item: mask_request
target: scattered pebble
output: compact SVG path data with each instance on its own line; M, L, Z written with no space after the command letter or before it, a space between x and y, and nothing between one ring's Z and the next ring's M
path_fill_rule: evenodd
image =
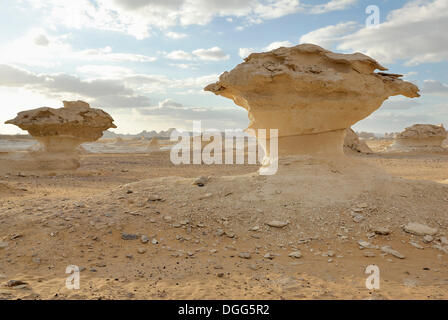
M27 283L20 280L9 280L6 284L7 287L15 287L25 285L27 285Z
M274 255L270 253L266 253L264 256L264 258L272 260L273 258L274 260Z
M366 241L360 240L359 239L358 243L360 247L360 249L368 248L369 249L379 249L379 247L375 245L373 245Z
M208 177L202 176L198 178L191 184L201 187L205 186L205 185L208 181L209 180Z
M409 244L415 247L415 248L423 250L425 248L417 243L410 241Z
M389 229L385 227L377 227L373 230L375 234L382 235L389 235L391 233Z
M287 226L289 223L289 222L274 220L272 221L266 223L266 224L271 227L279 228L283 228Z
M122 239L125 240L134 240L138 239L138 235L134 234L122 233L121 236Z
M404 226L403 228L405 232L419 236L431 235L435 235L438 231L438 229L429 227L429 226L418 223L412 222Z
M151 195L149 196L147 201L150 202L158 202L163 201L163 198L157 195Z
M397 258L401 259L405 259L405 256L403 255L399 252L393 249L389 246L384 246L380 249L385 253L390 254Z
M241 258L246 259L251 259L251 254L248 252L242 252L237 255Z
M294 258L301 258L302 256L301 252L299 251L294 251L290 253L289 252L288 256Z
M367 251L365 252L364 253L364 257L376 257L376 254L372 252L368 251Z
M149 238L145 235L142 235L141 237L141 241L144 245L145 244L149 242Z

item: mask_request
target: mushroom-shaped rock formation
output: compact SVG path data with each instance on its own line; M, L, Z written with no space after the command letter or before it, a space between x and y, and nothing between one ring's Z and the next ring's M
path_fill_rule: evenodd
M373 152L366 143L362 140L360 140L356 132L354 132L351 128L347 128L344 143L344 151L362 153L369 154L373 153Z
M407 128L402 132L396 135L394 142L388 149L387 151L394 152L437 152L444 151L443 142L447 137L447 132L442 124L438 125L424 124L416 124Z
M151 139L148 144L148 150L151 151L155 151L160 150L160 143L158 138L155 137Z
M41 148L37 151L32 153L33 158L39 161L42 167L53 169L73 169L79 167L79 152L78 147L83 143L96 141L101 137L104 131L110 128L116 128L110 115L99 109L90 108L88 103L81 101L63 101L64 107L56 109L46 107L25 111L18 113L17 117L6 122L6 124L13 124L24 130L27 130L31 136L40 142Z
M248 110L250 122L249 129L278 129L278 152L280 156L291 155L343 154L343 146L345 130L366 117L379 108L389 96L402 95L412 98L419 97L418 89L414 84L401 80L400 75L375 72L376 68L382 71L388 70L373 59L361 53L349 54L334 53L312 44L303 44L293 47L282 47L269 52L252 54L232 70L221 75L218 82L209 85L204 89L233 100L238 105ZM264 146L267 158L264 163L272 161L269 148Z

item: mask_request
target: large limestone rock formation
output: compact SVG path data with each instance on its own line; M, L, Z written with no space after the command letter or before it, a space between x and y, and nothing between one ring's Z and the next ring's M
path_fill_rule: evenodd
M374 153L364 141L359 139L358 135L350 128L346 129L346 134L344 142L344 151L348 152L352 152L369 154Z
M231 99L238 105L248 110L250 122L249 129L278 129L279 139L278 151L280 156L293 155L342 155L346 129L368 116L382 105L390 96L403 95L410 98L419 97L418 89L414 84L400 80L401 75L375 72L376 68L382 71L388 70L373 59L361 53L349 54L334 53L312 44L304 44L288 48L282 47L269 52L252 54L232 70L221 75L218 82L208 85L205 90ZM268 146L264 146L267 157L264 163L273 162Z
M99 109L90 108L88 103L81 101L63 101L64 107L57 109L46 107L20 112L17 117L6 122L6 124L13 124L24 130L27 130L31 136L40 142L40 150L31 153L32 157L40 163L41 167L52 169L73 169L79 167L79 151L78 147L83 143L96 141L101 137L104 131L110 128L116 128L110 115Z
M416 124L407 128L402 132L396 135L394 142L388 149L389 152L437 152L444 151L443 142L447 137L447 132L442 124L438 125L424 124Z

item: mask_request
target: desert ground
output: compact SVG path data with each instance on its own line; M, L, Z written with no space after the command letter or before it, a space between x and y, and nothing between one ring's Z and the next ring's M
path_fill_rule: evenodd
M387 178L353 183L353 188L344 189L337 181L347 167L331 166L321 184L305 180L292 183L287 179L258 176L258 165L174 165L169 161L169 150L146 153L84 153L81 158L81 167L74 171L20 171L10 161L0 160L0 299L448 299L448 153L423 154L388 154L380 152L392 141L370 140L366 143L377 153L369 155L350 154L346 160L377 168L379 175ZM405 232L402 227L411 222L421 223L438 229L435 237L425 237ZM380 270L380 290L367 290L365 269L370 265L377 265ZM80 290L66 289L66 268L70 265L80 266ZM323 165L306 159L298 164L282 162L279 168L297 166L297 170L307 169L311 173L328 169ZM202 187L194 183L200 177L207 177ZM264 188L266 179L273 179L269 189ZM288 190L293 190L297 196L291 197Z

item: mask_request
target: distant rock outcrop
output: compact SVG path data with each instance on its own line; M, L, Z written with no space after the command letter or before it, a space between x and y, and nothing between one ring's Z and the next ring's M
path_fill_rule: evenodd
M443 142L447 137L447 132L442 124L438 125L426 124L416 124L407 128L402 132L396 135L394 142L388 149L389 152L435 152L446 151L443 147Z
M302 44L288 48L282 47L269 52L252 54L232 70L221 75L218 82L208 85L205 90L231 99L238 105L248 110L250 122L249 129L278 129L279 139L278 150L280 156L291 155L314 155L323 154L342 155L345 130L366 117L379 108L389 96L402 95L410 98L419 97L418 88L413 84L400 79L401 75L375 72L376 69L387 70L373 59L361 53L349 54L334 53L312 44ZM264 146L266 153L265 163L270 163L270 151Z
M56 109L46 107L25 111L18 113L17 117L6 122L6 124L13 124L24 130L27 130L32 137L39 141L41 146L39 150L32 153L34 159L39 161L42 166L54 169L73 169L79 167L79 151L78 147L83 143L96 141L101 137L104 131L110 128L116 128L110 115L99 109L90 108L88 103L81 101L63 101L64 107Z
M148 151L156 151L160 150L160 143L158 139L159 138L153 138L149 141L148 146Z
M369 148L369 147L364 141L359 139L358 135L350 128L346 129L346 134L344 142L344 150L346 151L350 151L360 153L370 154L374 152Z

